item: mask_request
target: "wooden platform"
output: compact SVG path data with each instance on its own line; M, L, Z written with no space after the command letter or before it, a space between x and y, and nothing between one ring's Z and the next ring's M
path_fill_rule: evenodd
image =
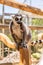
M18 64L10 63L4 63L0 64L1 65L16 65Z
M15 65L11 63L3 63L1 64L0 65Z

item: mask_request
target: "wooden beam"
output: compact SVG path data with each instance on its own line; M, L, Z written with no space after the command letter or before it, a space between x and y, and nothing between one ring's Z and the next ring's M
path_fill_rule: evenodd
M43 30L43 26L27 26L32 30Z
M5 24L0 24L0 29L8 29L9 27L9 25Z
M10 6L16 8L29 12L39 15L43 16L43 12L39 9L34 7L32 7L28 5L17 2L16 2L13 0L0 0L0 4L2 4Z
M29 13L25 14L27 12L21 13L24 15L28 15L28 17L33 18L37 18L40 19L38 18L43 19L43 16L41 16L33 14L30 15ZM16 15L14 13L4 13L5 17L6 16Z
M1 33L0 34L0 41L1 41L8 47L14 49L16 49L15 41L14 43L12 42L11 41L5 34Z
M27 26L32 30L43 30L43 26ZM7 24L0 24L0 29L4 29L2 28L7 29L9 28L9 25Z
M5 17L6 16L16 15L14 13L4 13Z

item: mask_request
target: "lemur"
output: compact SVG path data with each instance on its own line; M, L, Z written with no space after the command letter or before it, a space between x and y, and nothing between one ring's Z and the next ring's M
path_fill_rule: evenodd
M34 41L32 41L32 43L30 44L35 45L38 44L36 43L43 44L43 33L39 33L38 36L38 40Z
M20 14L14 14L16 15L12 16L12 20L10 24L10 31L13 38L18 48L20 47L18 46L23 47L27 47L26 44L27 42L28 44L28 42L31 38L30 28L29 30L27 26L27 25L24 24L24 22L22 22L23 16Z

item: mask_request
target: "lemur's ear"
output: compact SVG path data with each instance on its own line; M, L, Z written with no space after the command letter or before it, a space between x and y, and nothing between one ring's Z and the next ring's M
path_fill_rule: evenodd
M11 21L15 22L14 21L15 15L11 15Z
M14 20L15 15L11 15L11 19L12 17Z

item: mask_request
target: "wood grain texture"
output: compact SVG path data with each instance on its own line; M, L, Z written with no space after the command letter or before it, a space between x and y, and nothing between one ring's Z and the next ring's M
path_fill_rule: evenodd
M29 12L39 15L43 16L43 11L40 10L40 9L33 7L32 7L28 5L17 2L14 0L0 0L0 4L2 4L10 6L16 8Z
M27 27L30 28L32 30L43 30L43 26L31 26L33 25ZM9 25L5 24L0 24L0 29L9 29Z
M5 34L1 33L0 33L0 41L1 41L7 46L10 48L15 49L16 47L15 43L11 42L11 41Z
M29 44L30 44L30 41L28 42L28 47L27 48L19 48L19 52L20 52L20 62L19 65L31 65L33 63L31 62L31 49L30 49ZM29 47L29 48L28 48Z
M28 26L28 28L30 28L32 30L43 30L43 26Z

